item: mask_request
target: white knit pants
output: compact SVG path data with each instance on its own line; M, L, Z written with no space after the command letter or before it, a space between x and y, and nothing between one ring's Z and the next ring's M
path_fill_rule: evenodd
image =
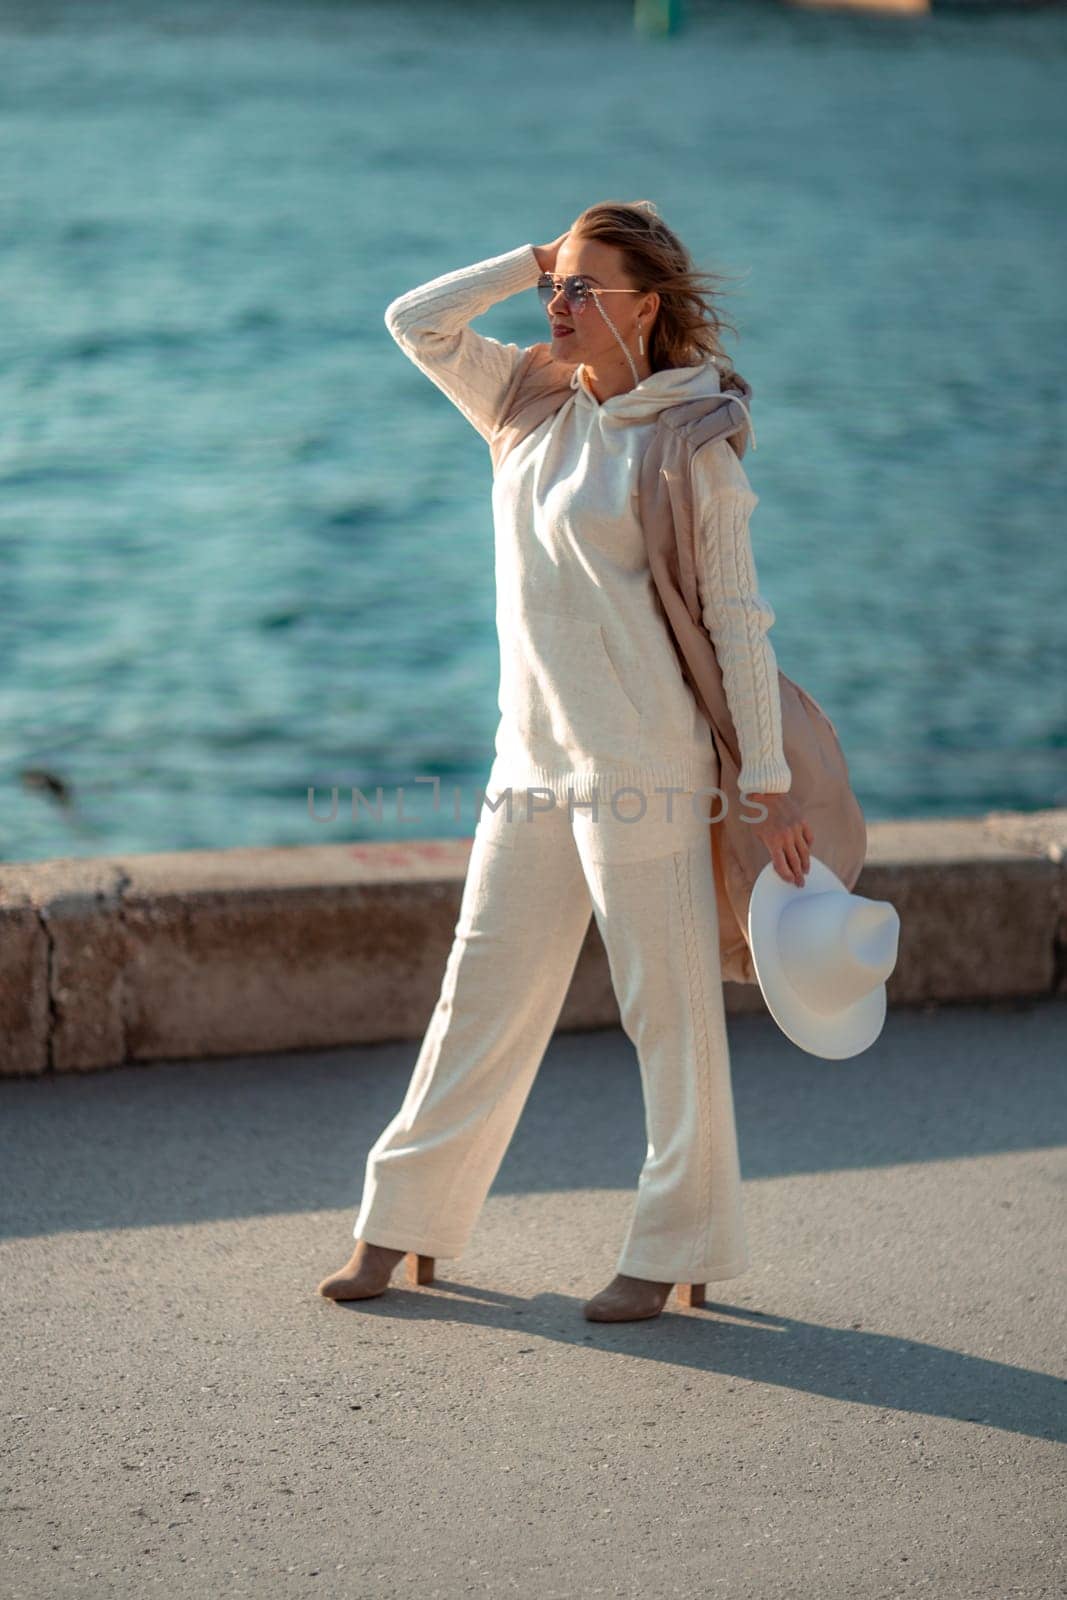
M354 1238L436 1257L461 1256L509 1143L556 1024L593 911L606 951L623 1027L636 1048L644 1093L647 1151L617 1271L634 1277L673 1282L700 1282L739 1276L750 1266L742 1215L740 1170L718 945L717 915L707 818L715 797L628 789L613 798L610 780L604 780L595 820L589 804L551 798L545 790L513 788L510 820L505 799L479 812L455 933L441 988L403 1103L369 1153Z

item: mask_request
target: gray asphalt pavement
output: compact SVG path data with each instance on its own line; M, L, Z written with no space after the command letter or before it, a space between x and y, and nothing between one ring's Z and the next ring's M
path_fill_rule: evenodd
M402 1263L383 1298L338 1305L315 1295L317 1281L348 1258L365 1154L405 1090L418 1044L150 1066L0 1083L3 1170L0 1591L7 1600L62 1596L527 1597L721 1595L731 1600L1044 1597L1067 1594L1064 1227L1067 1186L1067 1005L1041 1003L891 1012L877 1045L850 1064L818 1061L793 1047L764 1016L729 1021L752 1271L710 1287L708 1306L631 1324L587 1324L580 1303L611 1278L645 1147L637 1058L621 1031L559 1035L553 1041L466 1256L440 1263L433 1287L407 1288Z

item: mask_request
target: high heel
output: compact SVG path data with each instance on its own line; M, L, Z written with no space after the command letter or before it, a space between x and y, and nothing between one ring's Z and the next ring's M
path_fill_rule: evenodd
M434 1280L435 1260L433 1256L425 1255L414 1252L408 1252L406 1256L407 1268L407 1280L410 1285L419 1285L432 1284Z
M377 1297L384 1293L402 1257L407 1260L407 1282L412 1285L432 1284L434 1277L435 1257L379 1245L361 1239L346 1266L318 1284L318 1294L341 1301Z
M705 1302L706 1283L680 1283L675 1285L677 1302L681 1306L689 1308L704 1306Z
M689 1282L674 1284L669 1282L639 1279L623 1274L617 1274L613 1281L583 1306L583 1314L587 1320L613 1322L647 1319L659 1315L667 1301L672 1289L676 1290L678 1305L689 1308L704 1305L706 1284Z

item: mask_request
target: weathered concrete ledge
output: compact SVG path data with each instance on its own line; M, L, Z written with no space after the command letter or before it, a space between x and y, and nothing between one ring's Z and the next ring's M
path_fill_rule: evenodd
M0 867L0 1074L23 1075L90 1070L130 1063L327 1047L421 1036L435 1005L458 914L470 838L52 860ZM1067 809L1029 813L994 812L977 819L891 822L870 825L868 858L855 892L894 903L903 922L898 963L887 987L890 1005L1067 995ZM559 1022L562 1030L617 1025L619 1018L604 951L593 919ZM755 986L726 984L730 1012L764 1010Z

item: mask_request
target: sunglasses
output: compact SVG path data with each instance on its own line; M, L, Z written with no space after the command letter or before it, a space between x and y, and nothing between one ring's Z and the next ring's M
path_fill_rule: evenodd
M593 286L584 276L575 274L562 278L544 272L537 281L537 289L542 305L546 308L557 294L562 292L572 311L582 311L592 297L607 293L642 293L636 289L605 289Z

